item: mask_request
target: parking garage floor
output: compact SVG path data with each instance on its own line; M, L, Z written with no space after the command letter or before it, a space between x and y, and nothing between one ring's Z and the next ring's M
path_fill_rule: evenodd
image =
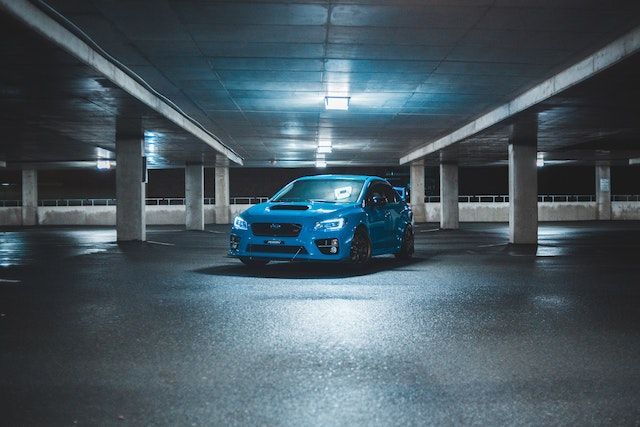
M177 227L149 228L148 243L116 246L114 230L106 228L58 228L4 229L0 234L0 410L5 425L46 424L280 425L551 424L640 424L640 222L601 223L541 224L539 248L516 249L507 245L507 224L463 224L461 231L443 232L428 224L418 228L416 260L406 263L379 257L365 271L354 271L342 265L274 264L260 270L249 270L234 259L226 259L227 227L214 226L206 232L186 232Z

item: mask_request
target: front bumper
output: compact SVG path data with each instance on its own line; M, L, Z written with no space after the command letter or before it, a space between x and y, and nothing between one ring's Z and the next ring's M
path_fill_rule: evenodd
M299 235L295 237L267 236L255 236L251 230L241 230L232 228L229 243L228 256L237 258L244 257L256 259L295 261L331 261L336 262L348 260L353 235L352 231L346 227L337 231L321 231L307 230L304 226ZM334 239L338 243L336 253L330 253L330 246L334 246Z

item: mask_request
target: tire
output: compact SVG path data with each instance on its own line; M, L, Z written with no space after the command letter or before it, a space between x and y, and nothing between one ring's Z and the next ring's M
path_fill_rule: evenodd
M244 264L251 267L261 267L266 265L270 262L269 260L259 259L255 259L248 257L239 257L240 261Z
M358 228L355 232L351 244L349 259L352 265L364 265L368 263L371 258L371 243L366 230L362 228Z
M394 256L398 259L407 260L411 259L413 255L415 250L414 235L412 228L409 226L407 226L404 233L403 238L402 244L399 252Z

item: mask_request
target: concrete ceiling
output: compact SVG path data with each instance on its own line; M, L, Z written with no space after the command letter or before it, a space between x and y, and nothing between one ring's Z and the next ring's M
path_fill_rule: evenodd
M635 54L626 60L579 84L494 127L426 157L427 164L435 165L442 161L457 161L464 166L473 166L493 164L506 164L508 143L511 124L536 114L538 121L538 150L548 164L592 164L599 161L609 161L613 164L628 165L630 159L640 157L640 78L640 54Z
M285 1L136 0L123 2L108 0L47 0L54 7L102 47L240 154L249 166L294 166L312 166L318 139L330 139L335 150L326 157L330 165L397 165L400 156L469 122L620 36L640 23L640 1L563 0ZM14 72L32 74L38 85L47 79L48 91L68 93L65 83L81 90L77 83L93 77L94 92L107 91L85 102L87 93L76 93L73 97L28 111L28 102L23 105L25 125L18 121L22 133L28 128L28 146L14 149L38 154L51 147L51 131L64 135L57 141L59 157L77 154L75 143L64 140L67 136L93 147L113 149L113 135L103 111L118 98L117 90L100 87L100 78L86 69L73 81L74 66L59 67L69 59L60 54L42 70L30 70L33 65L3 71L3 82L14 77ZM570 145L584 141L585 133L564 131L566 127L575 128L585 120L574 115L560 118L567 110L557 106L548 119L564 137L548 136ZM158 155L156 166L170 166L183 161L178 152L186 150L181 137L166 131L161 123L148 123L149 130L165 134L167 155ZM470 156L470 163L492 162L504 155L505 145L471 144L460 153ZM350 95L350 111L325 111L324 95ZM36 118L45 117L53 111L76 119L76 124L55 127L55 120L30 126ZM11 49L18 34L3 28L4 49ZM32 52L22 49L23 59L44 55L41 48ZM185 156L200 152L192 147ZM50 74L63 81L59 86Z
M246 165L265 165L274 158L281 167L311 165L318 139L332 139L334 152L326 157L331 165L376 164L397 164L402 154L465 123L619 36L640 22L640 3L636 1L603 2L599 0L317 1L275 2L155 0L116 2L109 0L49 0L50 4L90 35L97 43L204 124L247 160ZM351 107L348 112L325 112L322 98L326 95L351 95Z
M0 73L0 160L7 163L7 167L23 167L29 164L41 168L54 167L95 167L96 159L115 159L115 117L142 116L145 129L154 129L145 136L148 167L163 167L169 165L183 165L187 162L202 162L213 164L219 160L218 152L148 108L100 74L62 50L54 46L10 16L0 13L0 56L3 62Z

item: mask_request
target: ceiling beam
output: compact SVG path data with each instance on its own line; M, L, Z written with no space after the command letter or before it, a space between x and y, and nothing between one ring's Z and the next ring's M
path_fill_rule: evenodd
M242 165L244 160L237 154L223 144L220 140L178 109L170 104L157 93L135 79L100 52L90 46L81 39L51 17L27 0L0 0L0 7L55 44L62 49L97 71L117 86L168 120L206 144L233 162Z
M457 142L470 137L515 115L593 76L630 56L640 50L640 26L587 57L523 93L512 100L500 106L445 136L423 145L400 158L400 165L416 160L443 149Z

